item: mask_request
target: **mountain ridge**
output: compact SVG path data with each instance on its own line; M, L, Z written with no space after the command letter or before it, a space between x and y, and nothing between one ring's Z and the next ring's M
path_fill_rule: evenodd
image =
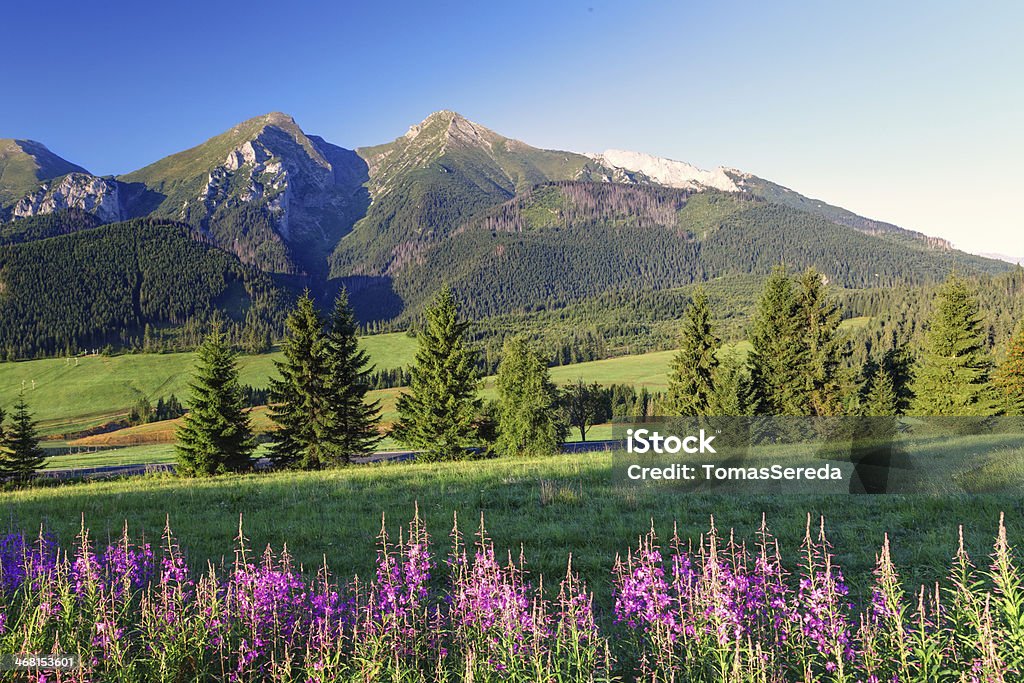
M862 216L737 169L720 167L708 171L681 161L621 149L592 154L538 148L499 133L448 109L430 114L390 142L348 150L304 131L290 114L272 112L248 119L196 145L119 176L100 178L81 171L45 181L6 209L19 219L75 210L96 220L59 220L23 230L6 229L15 241L91 228L96 224L144 217L187 224L211 244L270 274L297 278L325 300L342 284L374 319L397 316L410 302L417 308L440 280L426 271L437 269L443 280L496 284L482 269L485 264L534 294L500 296L479 310L494 314L506 305L523 306L531 295L558 305L592 294L591 288L569 287L556 271L561 258L578 277L607 286L672 287L730 269L722 258L734 258L738 273L758 273L771 266L764 256L784 244L803 255L796 261L817 267L834 280L858 286L870 282L860 255L843 249L876 251L880 262L909 269L907 275L881 273L879 281L928 278L954 262L986 272L1002 265L961 255L945 241ZM533 269L529 286L494 251L547 264ZM664 273L645 261L658 255L630 251L651 248L675 255L678 275ZM680 222L688 204L703 196L700 213ZM597 270L617 267L633 269L609 280ZM840 251L832 255L812 243L826 239ZM873 238L867 241L843 237L841 230L851 230ZM762 202L775 208L728 200L730 196ZM566 298L552 293L557 286L574 291ZM582 252L564 241L568 238L586 245ZM734 250L726 256L709 252L720 247ZM602 242L615 253L598 255ZM601 191L599 185L635 189Z

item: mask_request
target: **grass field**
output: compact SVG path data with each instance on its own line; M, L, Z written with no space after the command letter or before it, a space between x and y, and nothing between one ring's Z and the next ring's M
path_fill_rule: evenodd
M444 549L455 511L465 532L475 529L482 513L498 547L524 551L531 572L551 578L563 575L569 552L574 564L607 600L611 566L617 553L624 553L652 523L665 540L678 521L681 535L695 539L707 528L711 514L720 529L735 528L739 539L751 539L763 512L780 540L786 557L796 556L808 514L824 516L841 565L861 592L884 534L889 532L898 569L913 583L940 579L956 546L957 526L962 523L977 564L984 565L1000 512L1005 510L1012 541L1019 541L1024 530L1024 500L1020 495L952 496L747 495L682 494L665 488L618 488L611 483L611 455L589 454L548 458L507 459L438 464L401 464L366 466L316 473L274 473L192 480L155 476L80 484L62 484L4 493L0 507L5 526L36 530L41 524L70 544L83 518L98 538L115 537L127 519L132 531L156 541L168 515L194 566L229 560L240 515L252 549L288 544L289 552L308 568L318 566L326 559L333 571L343 575L372 573L374 540L384 514L395 529L408 520L417 504L436 543Z
M0 406L12 406L23 387L43 434L56 434L85 429L125 416L134 404L145 398L155 403L158 398L175 394L182 400L187 399L189 378L193 362L193 353L172 353L168 354L130 354L110 357L92 356L72 360L54 359L0 363ZM402 332L364 337L361 342L379 369L400 367L411 363L417 342ZM272 353L253 356L240 356L240 382L263 388L274 371L273 362L280 354Z

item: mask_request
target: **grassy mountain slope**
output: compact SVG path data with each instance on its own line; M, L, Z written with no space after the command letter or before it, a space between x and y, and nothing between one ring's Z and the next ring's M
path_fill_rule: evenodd
M331 274L336 277L352 275L382 276L394 271L419 255L429 245L477 213L508 200L536 184L548 181L588 177L599 172L589 158L579 154L539 149L500 135L453 112L436 112L391 143L356 150L368 165L370 195L373 201L366 214L338 245L331 258Z
M44 144L29 140L0 139L0 209L7 207L38 187L41 182L74 172L89 173L84 169L52 153Z
M521 310L562 307L610 291L635 292L668 289L718 277L765 273L782 262L795 270L814 265L833 282L844 287L884 286L916 284L943 278L954 267L970 272L1002 272L1005 264L952 251L929 249L868 235L813 214L741 194L709 191L698 193L655 186L578 182L542 185L472 219L392 270L391 286L405 306L406 315L414 314L444 281L454 285L472 316L490 316Z
M271 272L321 274L326 268L326 257L338 240L365 211L366 193L362 186L366 179L365 164L352 152L305 134L289 115L273 113L248 120L197 146L118 178L134 190L126 192L129 215L147 215L181 221L200 228L218 245L236 254L244 261Z

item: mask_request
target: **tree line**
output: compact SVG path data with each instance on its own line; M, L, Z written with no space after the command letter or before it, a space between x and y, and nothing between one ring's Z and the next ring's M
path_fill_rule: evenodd
M895 332L869 349L859 367L846 361L855 348L852 339L840 329L841 306L828 292L819 273L811 268L795 279L782 268L776 268L765 282L750 332L750 351L746 358L723 356L721 342L714 330L713 316L706 295L698 291L683 320L683 345L672 362L667 399L668 410L677 415L929 415L1020 415L1024 404L1024 324L1019 326L1007 345L1005 359L997 365L989 344L989 330L975 291L966 280L953 274L937 289L922 333L916 343L907 343Z

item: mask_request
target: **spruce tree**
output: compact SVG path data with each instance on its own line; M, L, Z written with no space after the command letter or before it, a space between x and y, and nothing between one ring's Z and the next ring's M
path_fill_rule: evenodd
M712 409L714 414L724 416L749 416L757 413L756 393L753 389L751 375L746 363L737 352L725 354L714 372L715 395L713 396Z
M282 344L282 360L273 361L281 378L272 378L270 384L271 418L279 427L274 432L269 457L277 466L304 469L320 469L330 464L332 459L328 442L329 426L331 418L328 393L329 371L326 356L324 333L324 322L307 289L299 299L286 321L286 334Z
M757 413L771 415L809 415L812 409L810 391L805 380L805 370L810 356L804 332L802 309L792 282L783 267L775 267L767 280L758 303L750 336L752 348L749 357L750 372L753 394L750 403L756 405Z
M1024 416L1024 322L1009 341L1005 360L999 365L994 378L1006 414L1014 416Z
M666 406L674 414L682 416L704 416L715 412L716 395L715 378L719 362L716 357L721 341L714 333L711 312L707 296L702 289L697 289L686 312L682 328L682 343L670 366Z
M24 481L31 479L45 464L45 455L40 447L36 423L32 418L23 391L14 407L10 426L2 434L3 451L0 455L0 475ZM2 421L2 412L0 412L0 421Z
M326 385L329 414L326 437L333 462L348 464L352 457L370 455L382 437L379 430L380 414L379 401L368 402L365 397L369 389L370 376L374 369L365 351L359 347L355 315L350 305L347 292L343 287L336 299L328 324L324 347L326 369L328 373Z
M396 405L399 417L391 432L397 440L408 447L422 450L420 460L461 459L467 457L467 448L477 442L476 418L481 404L478 396L477 352L469 347L466 338L468 323L459 320L455 298L450 288L445 286L425 312L426 323L417 336L418 348L410 374L410 391L399 396Z
M949 278L939 290L937 300L926 335L925 346L921 353L914 386L915 400L913 406L915 413L922 415L966 416L989 415L995 411L997 399L990 383L992 363L986 343L986 334L976 298L964 280L954 275Z
M878 417L897 416L900 412L896 382L893 376L891 366L884 362L869 361L866 365L864 371L865 380L860 401L859 414L863 416Z
M551 381L548 368L541 355L523 338L513 338L505 343L495 382L499 397L497 450L504 455L530 454L547 455L557 453L566 435L565 425L558 408L558 391Z
M839 331L842 316L840 308L828 294L822 275L811 267L801 277L797 291L803 340L806 348L806 363L798 369L808 401L808 414L820 416L838 415L842 408L842 382L840 376L846 341Z
M206 476L232 471L242 471L251 467L251 458L255 445L248 412L245 408L243 391L239 383L235 352L231 349L218 323L197 351L191 386L191 398L189 408L177 433L177 472L185 476Z

